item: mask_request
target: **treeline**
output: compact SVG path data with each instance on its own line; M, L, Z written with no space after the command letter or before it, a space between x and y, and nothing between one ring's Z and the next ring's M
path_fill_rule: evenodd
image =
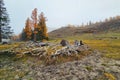
M106 32L112 31L116 32L120 30L120 16L116 16L114 17L110 17L100 21L94 22L90 21L86 24L78 25L79 26L72 25L68 25L68 27L73 27L71 26L76 27L77 27L78 30L75 31L75 33L93 33Z
M85 26L96 25L103 23L111 22L111 23L117 20L120 20L120 16L118 15L119 16L111 17L107 18L102 21L101 20L94 23L95 22L90 21L85 25L84 26L84 22L81 26L85 27Z
M35 41L39 41L48 40L48 36L46 22L46 17L44 17L44 13L42 11L38 16L37 9L36 7L32 12L31 18L27 18L25 25L25 27L23 29L21 34L20 35L20 40L25 41L29 41L30 40Z
M60 27L62 28L67 27L74 27L72 28L77 27L89 27L98 26L99 24L108 23L113 23L111 22L115 23L113 22L117 21L115 22L120 21L120 16L116 16L114 17L110 17L103 20L101 20L96 22L88 21L85 25L85 23L80 24L82 25L75 25L69 24L65 26Z

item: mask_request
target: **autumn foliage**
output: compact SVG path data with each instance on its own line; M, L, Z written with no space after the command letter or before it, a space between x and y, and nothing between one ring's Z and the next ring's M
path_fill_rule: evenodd
M37 8L35 8L32 12L31 19L32 17L32 22L33 26L32 26L34 29L33 34L34 32L34 41L36 41L37 28Z
M32 11L31 20L29 17L26 21L25 27L21 34L21 39L24 40L32 40L37 41L48 40L47 28L46 23L46 17L45 19L44 14L42 11L40 15L36 15L39 14L37 12L37 8L36 8Z
M37 40L41 40L40 39L41 36L42 39L48 39L47 29L46 25L45 21L46 23L46 18L44 17L44 13L43 12L39 15L38 19L38 23L37 28L38 34L36 35L40 36L39 38L38 36L39 39Z
M26 20L26 23L24 31L26 34L26 40L30 40L31 38L32 32L31 23L30 25L31 22L29 18Z

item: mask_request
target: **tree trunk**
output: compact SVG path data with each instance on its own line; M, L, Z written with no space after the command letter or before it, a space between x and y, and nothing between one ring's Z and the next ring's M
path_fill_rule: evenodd
M34 40L36 43L36 33L34 33Z

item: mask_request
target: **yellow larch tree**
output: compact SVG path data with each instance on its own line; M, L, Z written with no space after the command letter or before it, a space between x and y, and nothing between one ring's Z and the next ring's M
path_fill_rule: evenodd
M31 19L32 17L32 22L34 30L34 41L36 41L37 28L37 20L38 22L37 17L37 8L35 8L32 12Z
M44 17L44 13L43 12L37 17L39 17L38 20L39 18L38 22L38 26L39 32L40 32L42 37L41 36L42 40L44 39L48 39L48 36L46 23L46 18Z
M31 24L31 20L28 18L26 21L26 23L24 31L26 36L26 40L30 40L31 39L32 31Z

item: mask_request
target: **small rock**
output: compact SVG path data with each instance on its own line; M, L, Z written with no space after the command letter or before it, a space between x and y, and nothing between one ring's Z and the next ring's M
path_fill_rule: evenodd
M16 74L15 79L19 79L19 76L17 75Z
M29 80L27 79L21 79L24 80Z
M37 72L38 77L40 74L41 76L41 72Z
M29 73L30 75L34 73L32 72L31 70Z

